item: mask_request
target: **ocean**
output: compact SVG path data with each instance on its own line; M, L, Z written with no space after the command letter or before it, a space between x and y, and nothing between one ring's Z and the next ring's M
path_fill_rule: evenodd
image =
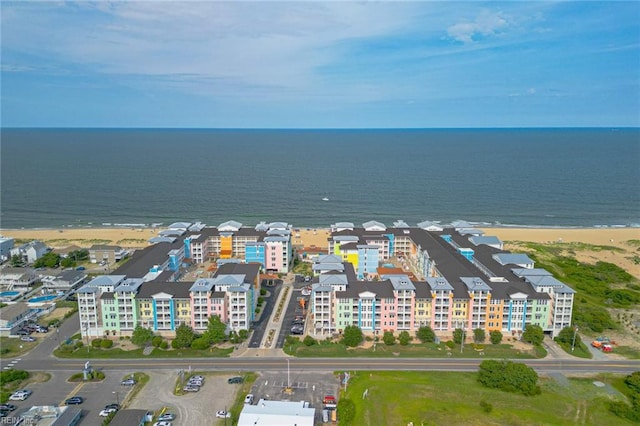
M340 220L360 224L373 219L391 226L394 220L405 220L411 227L424 220L447 222L460 219L483 225L562 227L640 226L640 129L445 129L411 130L235 130L185 129L1 129L1 167L0 228L74 227L125 224L169 224L175 221L200 221L213 226L232 219L251 226L263 221L285 221L295 226L326 227Z

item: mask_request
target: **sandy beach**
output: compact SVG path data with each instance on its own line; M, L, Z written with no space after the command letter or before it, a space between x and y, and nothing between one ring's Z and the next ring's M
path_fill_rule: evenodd
M113 244L125 247L145 247L149 238L156 236L163 229L157 228L66 228L62 229L0 229L0 235L14 238L19 241L41 240L50 246L56 248L63 248L73 244L83 247L89 247L94 244ZM606 245L629 249L625 241L634 240L640 240L640 228L484 228L485 236L494 235L506 242L511 241L526 241L546 243L563 243L578 242L597 245ZM329 228L316 228L314 229L301 229L293 234L293 244L306 246L327 247Z
M576 253L578 260L592 263L600 260L615 263L640 279L640 265L635 263L634 257L639 255L638 246L627 242L631 240L640 240L640 228L483 228L486 236L496 236L506 243L505 249L515 250L508 242L571 243L583 243L595 245L618 247L620 251L596 251L582 250ZM62 229L6 229L0 230L1 235L14 238L20 243L38 239L53 248L63 248L73 245L87 248L94 244L103 244L118 245L125 248L142 248L148 245L148 239L158 235L160 228L66 228ZM292 242L294 246L328 248L329 228L296 228L300 231L294 231Z

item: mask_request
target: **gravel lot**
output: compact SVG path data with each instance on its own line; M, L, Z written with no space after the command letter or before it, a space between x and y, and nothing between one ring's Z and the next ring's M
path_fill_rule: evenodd
M231 373L215 374L208 372L194 372L198 374L205 376L205 382L199 392L187 393L182 396L177 396L172 393L177 377L177 371L172 373L159 371L146 371L150 378L146 385L129 405L128 408L145 409L158 412L163 406L176 414L176 419L173 423L174 426L209 425L216 425L218 419L215 418L215 412L219 410L230 409L234 402L239 385L228 385L227 379L235 375Z

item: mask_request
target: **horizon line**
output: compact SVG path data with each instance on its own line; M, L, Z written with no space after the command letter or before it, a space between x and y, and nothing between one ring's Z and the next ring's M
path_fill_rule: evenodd
M636 126L631 125L619 126L525 126L521 127L515 126L460 127L160 127L138 126L124 126L120 127L116 126L0 126L0 131L5 130L86 130L90 129L113 130L121 130L125 129L132 130L232 130L255 131L308 130L325 130L329 131L342 130L346 131L355 130L508 130L545 129L607 129L614 130L623 129L627 130L632 129L640 129L640 125Z

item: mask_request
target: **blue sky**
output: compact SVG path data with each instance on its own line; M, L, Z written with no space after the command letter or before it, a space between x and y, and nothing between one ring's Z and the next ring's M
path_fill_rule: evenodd
M640 126L640 2L553 2L531 1L497 2L204 2L139 1L135 2L13 2L1 1L1 123L3 127L200 127L223 128L359 128Z

